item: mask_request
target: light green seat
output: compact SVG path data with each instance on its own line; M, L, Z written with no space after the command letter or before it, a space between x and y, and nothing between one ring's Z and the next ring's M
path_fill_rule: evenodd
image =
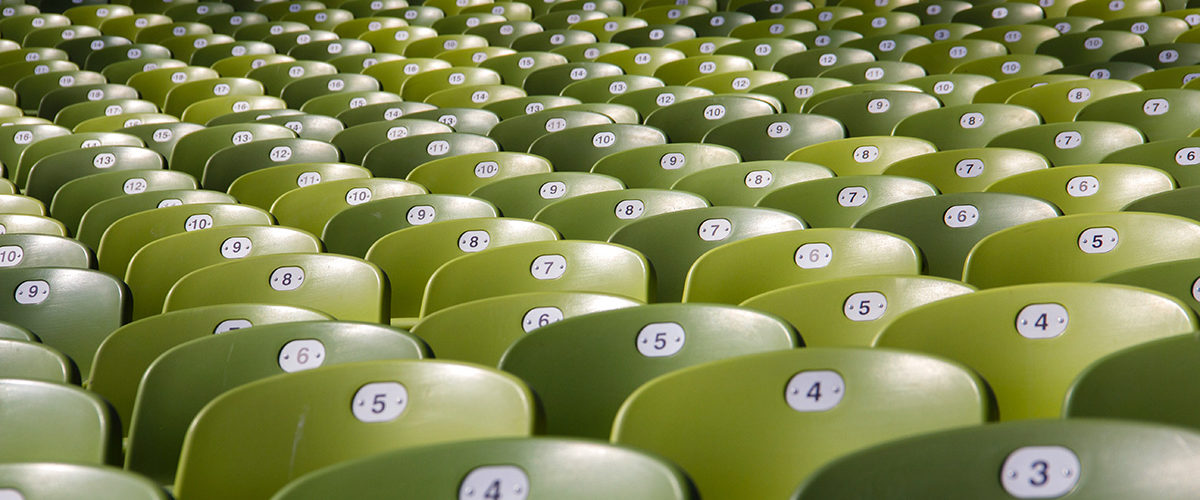
M0 267L58 267L88 269L93 263L92 253L86 246L76 240L59 236L15 233L0 234Z
M1052 56L1037 54L1007 54L1009 55L993 56L966 62L955 67L952 72L959 73L979 74L1001 80L1013 79L1032 76L1039 76L1063 68L1063 62Z
M559 239L557 232L549 226L519 219L491 217L487 218L478 217L453 220L443 220L426 225L403 228L387 233L376 239L364 253L366 260L375 264L389 277L392 324L411 324L420 313L424 293L431 276L444 264L458 257L504 246L537 241L551 241Z
M368 104L361 107L342 111L336 115L337 119L343 122L347 128L353 126L376 121L383 121L399 119L410 113L432 110L437 108L429 104L400 101L382 103Z
M684 472L676 466L646 453L606 444L562 438L512 438L461 442L388 452L320 470L295 480L272 498L276 500L296 500L320 498L352 492L357 498L383 498L401 488L421 496L452 496L461 490L496 496L517 489L535 499L537 495L560 498L596 495L609 498L681 500L695 498L695 494ZM519 478L486 475L491 466L502 462L520 470ZM464 483L462 477L473 477Z
M523 153L502 151L494 153L470 153L433 160L419 166L409 173L407 179L426 187L432 192L437 193L466 195L483 186L499 181L524 175L550 173L552 168L548 160L540 157Z
M1186 137L1194 128L1195 117L1200 115L1200 91L1188 89L1153 89L1118 95L1096 101L1084 107L1076 116L1077 120L1115 121L1135 126L1145 135L1148 142Z
M249 143L249 141L297 137L293 131L284 127L272 124L240 123L206 127L207 129L196 131L179 139L168 162L171 169L187 173L198 179L202 177L208 159L222 149L232 146Z
M917 87L922 91L936 97L946 106L955 106L971 103L976 93L985 86L995 82L992 78L981 75L963 74L946 74L942 73L909 80L902 83Z
M0 234L38 234L58 236L67 236L67 229L61 222L49 217L20 214L10 214L0 213Z
M1147 142L1146 144L1132 146L1109 154L1102 161L1106 163L1122 163L1143 165L1157 168L1171 175L1180 187L1194 186L1200 183L1200 178L1192 167L1196 163L1200 162L1200 138L1190 137L1186 138L1164 139Z
M1141 144L1145 142L1141 132L1133 126L1115 122L1078 121L1054 123L1027 127L1003 133L987 143L988 147L1005 147L1026 149L1042 154L1055 166L1083 164L1099 162L1112 152Z
M697 142L703 140L706 134L722 125L744 118L775 114L778 111L772 102L740 94L726 94L703 97L699 97L664 107L649 114L645 119L645 124L662 130L672 142Z
M938 108L941 104L936 97L927 94L899 91L877 91L875 92L863 92L845 95L823 101L807 111L819 115L825 115L836 119L845 124L849 136L889 135L898 123L905 118L920 112Z
M277 198L289 191L328 181L370 178L370 172L356 165L345 163L319 163L299 163L269 167L241 175L229 186L228 193L242 203L265 209L269 209Z
M643 116L647 116L657 110L675 103L697 98L715 95L712 91L698 87L680 85L631 91L614 97L608 101L612 103L628 105L634 108Z
M641 303L625 297L581 292L531 292L506 295L463 303L443 309L422 318L410 331L427 341L439 359L461 360L490 366L498 366L502 356L512 343L541 327L566 319L596 312L633 307Z
M290 253L251 257L215 264L190 273L177 281L168 294L164 306L164 312L201 306L242 302L272 303L312 308L327 313L337 319L351 321L384 322L388 317L386 278L376 266L360 259L333 254ZM223 284L232 279L243 280L248 276L260 276L259 280L243 281L244 286L236 290L228 290ZM215 288L227 289L216 296L211 292Z
M756 206L786 211L801 217L810 227L851 227L865 215L878 208L898 202L937 195L936 189L929 183L916 179L890 175L853 175L824 179L818 179L794 184L776 189L759 200Z
M61 109L74 104L109 99L138 99L138 93L136 89L123 84L102 83L86 85L75 85L58 89L47 94L38 105L38 116L45 118L53 119Z
M250 303L241 303L194 308L151 316L122 326L106 338L96 353L90 373L89 389L101 396L112 405L124 426L124 434L128 433L138 387L145 372L157 357L175 346L193 340L252 326L288 322L330 320L329 316L309 309L287 306Z
M1120 271L1146 265L1192 257L1200 240L1200 223L1180 217L1160 214L1121 212L1070 215L1028 223L1000 231L981 240L971 252L964 270L964 281L981 288L1030 283L1062 281L1088 281ZM1031 261L1040 263L1035 267L1028 266Z
M1175 186L1171 177L1159 169L1130 164L1119 164L1105 163L1066 166L1019 174L996 182L986 189L991 192L1007 192L1039 197L1053 203L1065 214L1117 211L1131 202L1147 196L1172 190Z
M233 204L237 201L227 194L214 191L198 190L186 185L175 188L161 189L119 196L108 197L90 205L83 214L79 221L75 237L93 249L98 249L105 231L115 222L126 216L152 209L182 204L221 203Z
M1143 289L1117 285L1084 283L1048 283L997 288L942 300L911 311L894 320L876 339L875 346L919 351L956 360L972 368L988 381L995 394L1001 420L1058 417L1071 384L1083 369L1103 356L1140 343L1193 331L1197 322L1187 306L1165 295Z
M4 462L62 462L92 465L114 464L120 453L120 446L116 434L117 428L103 399L92 393L78 387L57 383L32 380L2 379L0 383L0 392L4 397L6 409L0 414L0 419L3 423L0 441L4 443L0 458ZM4 480L0 475L0 486L11 492Z
M459 195L429 194L418 194L374 200L342 210L328 220L321 235L328 251L360 257L365 256L372 244L383 236L397 230L448 220L483 217L496 217L500 214L495 206L483 199Z
M398 118L393 120L364 123L353 125L335 135L330 142L339 148L347 162L361 164L364 158L371 148L390 141L417 135L436 134L445 134L455 131L449 126L435 121L404 118Z
M189 341L168 350L150 365L139 386L128 439L125 466L162 484L173 483L180 453L189 425L205 405L225 392L255 381L278 375L355 362L381 360L421 359L429 356L428 349L421 340L402 331L376 324L328 321L305 321L259 326Z
M168 500L168 496L159 486L141 476L112 467L101 467L79 464L51 463L11 463L0 465L0 488L26 498L36 498L50 500L62 500L84 496L98 500Z
M656 279L654 300L660 302L676 301L683 297L687 275L694 262L709 250L733 242L761 235L802 229L807 226L803 221L791 214L776 210L745 207L711 207L670 212L637 220L622 227L609 238L611 242L631 246L645 254L654 268Z
M274 377L251 383L219 396L200 411L185 440L173 493L181 500L218 497L232 499L265 498L296 477L328 465L397 448L464 439L530 435L537 421L533 396L515 377L481 367L440 361L402 360L352 363ZM252 475L237 475L233 472L250 467L257 471ZM480 405L490 408L486 415L470 410Z
M497 152L501 149L493 139L472 133L452 132L426 134L401 138L380 144L370 149L364 157L361 164L376 176L383 177L405 177L414 169L424 163L438 158L470 153Z
M884 174L917 178L933 184L940 193L979 192L1001 179L1025 172L1049 168L1049 162L1041 155L1026 149L989 147L947 150L915 156L897 161L884 170Z
M606 241L618 229L641 218L673 211L707 207L707 202L702 198L685 191L643 188L633 188L604 191L577 196L554 202L537 212L535 220L549 224L562 233L565 238Z
M714 205L752 206L773 190L792 184L818 179L834 177L830 169L813 163L793 161L771 160L759 160L718 166L689 174L681 178L670 187L674 190L680 190L698 194Z
M557 322L539 329L515 341L501 359L500 368L523 379L538 397L545 410L546 433L603 439L612 432L613 420L622 402L638 387L659 376L702 363L763 352L792 349L802 343L790 326L770 315L726 305L706 304L656 304L598 312Z
M316 76L337 74L337 68L330 63L319 61L293 61L264 65L250 71L245 76L252 79L260 81L265 87L267 95L278 96L287 85L302 78Z
M932 153L937 150L932 142L918 138L905 136L884 136L853 137L824 142L808 146L794 151L784 159L791 161L804 161L825 166L840 176L879 174L895 162L918 155Z
M126 321L128 314L129 293L121 282L110 275L93 270L56 267L0 268L0 288L14 291L6 294L0 306L0 315L5 321L26 329L47 345L69 356L83 374L89 372L96 349L107 335Z
M0 339L0 378L13 379L34 380L64 384L79 383L79 374L70 359L57 350L41 343L9 339Z
M32 143L45 139L69 135L71 130L52 124L24 124L5 127L4 133L0 135L0 164L5 165L6 176L15 182L21 155Z
M123 278L136 298L132 308L132 319L136 320L161 313L168 293L176 281L193 271L215 264L247 257L284 253L319 252L321 243L312 235L289 227L258 225L233 225L172 235L148 243L134 254Z
M717 145L677 142L667 144L643 146L613 153L600 159L591 169L593 173L609 175L622 180L627 186L635 188L668 188L681 178L691 173L723 165L737 163L742 160L735 149ZM656 164L659 168L653 168Z
M917 247L907 239L879 231L841 228L826 228L786 231L745 239L717 247L699 256L688 270L682 296L683 302L706 302L738 304L758 295L791 285L859 275L917 275L921 270L921 256ZM750 261L756 262L753 266L738 265Z
M424 317L447 307L480 299L516 293L547 291L571 291L612 294L645 302L651 290L650 267L644 256L628 247L605 243L578 241L547 241L511 245L476 254L463 256L446 263L434 273L426 289L420 316ZM485 272L490 278L482 281L475 278Z
M173 150L180 139L185 136L205 128L204 126L197 124L184 122L164 123L153 123L147 122L140 125L135 125L121 128L119 132L139 138L145 143L145 147L158 153L168 160L172 157Z
M398 196L406 196L426 193L425 189L419 184L398 179L378 178L365 178L325 182L302 189L290 191L280 196L271 207L271 212L278 220L280 224L298 228L313 234L321 234L329 219L346 208L358 205L373 200L378 200Z
M11 214L19 214L41 216L46 215L45 207L41 201L27 196L14 194L2 194L0 197L0 213Z
M914 308L943 299L973 292L974 288L953 280L925 276L872 274L800 283L776 289L748 299L740 306L777 315L802 329L807 347L870 347L879 333L896 318ZM804 304L804 308L797 308L795 304Z
M626 187L620 180L607 175L578 172L549 172L551 173L523 175L487 184L478 188L472 192L472 196L488 200L496 206L505 217L532 218L543 208L560 200L592 193L620 190Z
M118 276L124 276L131 259L144 245L163 237L181 233L229 225L269 225L273 222L269 213L255 207L217 202L186 204L149 209L125 216L111 223L100 238L96 251L100 270ZM156 199L162 193L154 192L148 200Z
M31 166L23 193L49 204L56 191L70 181L96 173L119 170L151 170L162 169L165 165L163 158L152 150L130 146L103 146L65 151L44 157Z
M952 279L961 278L967 255L977 242L988 235L1000 230L1025 223L1058 216L1060 211L1052 204L1039 198L1003 193L952 193L903 201L880 208L866 215L856 223L855 227L885 231L906 237L917 245L924 260L924 274Z
M659 378L636 390L619 411L612 436L614 442L655 452L683 466L689 473L704 499L784 497L821 465L846 454L887 441L948 428L980 424L993 412L984 382L961 365L926 356L881 349L806 348L746 356L688 368ZM676 424L684 418L689 425ZM703 391L688 390L703 386Z
M803 484L792 499L851 498L864 494L882 500L947 495L968 490L975 499L1008 499L1016 494L1046 496L1065 491L1059 498L1113 499L1143 496L1169 498L1192 490L1197 487L1192 476L1171 472L1150 481L1151 471L1174 471L1189 468L1195 459L1191 452L1200 435L1182 429L1154 424L1071 418L1064 420L1012 422L941 432L885 444L849 456L828 465ZM882 474L863 477L862 470L886 470Z
M986 103L945 107L917 113L899 122L894 130L893 134L920 138L932 142L940 150L974 147L982 147L997 136L1009 131L1041 124L1041 120L1037 113L1030 109L1015 105Z
M1088 80L1056 82L1018 92L1009 97L1006 103L1025 106L1038 112L1046 123L1072 121L1079 110L1090 103L1108 97L1142 90L1137 84L1120 80Z
M990 40L974 39L964 39L960 40L940 40L927 45L912 48L899 59L903 62L909 62L922 66L928 74L950 73L958 66L963 63L988 57L1005 55L1009 52L1002 43Z
M294 138L279 138L258 140L227 147L217 151L206 162L200 184L207 189L225 191L239 177L245 174L274 166L301 163L321 163L338 162L342 155L336 146L322 141Z

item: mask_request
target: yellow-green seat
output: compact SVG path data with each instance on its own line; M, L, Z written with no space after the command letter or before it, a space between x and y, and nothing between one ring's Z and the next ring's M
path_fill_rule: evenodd
M1007 192L1039 197L1055 204L1065 214L1117 211L1131 202L1150 195L1173 190L1175 185L1171 177L1159 169L1132 164L1098 163L1065 166L1015 175L997 182L986 189L992 192Z
M8 403L3 415L4 431L0 437L6 444L2 457L6 463L60 462L94 466L115 464L120 453L120 444L114 432L118 424L114 421L104 400L96 395L78 387L59 383L34 380L2 379L0 389ZM10 494L25 498L20 490L8 488L11 482L3 477L0 471L0 482ZM40 488L35 486L28 491L30 495L39 494ZM88 495L78 490L65 495Z
M1119 285L1086 283L1047 283L996 288L945 299L910 311L895 320L880 334L875 343L877 347L905 349L953 359L970 367L987 380L995 395L1000 419L1006 421L1034 418L1057 418L1062 412L1067 393L1074 379L1091 363L1104 356L1141 343L1193 331L1196 323L1189 308L1171 297L1144 289Z
M807 476L834 458L883 442L937 430L983 423L993 410L984 381L959 364L918 354L882 349L806 348L744 356L688 368L663 376L640 387L622 406L615 421L612 442L657 452L687 469L702 496L709 499L785 497ZM685 416L689 425L674 425ZM704 387L699 392L687 388Z
M406 176L408 180L423 185L433 193L458 194L470 194L480 187L502 180L524 175L550 173L552 169L551 164L543 158L533 155L508 151L492 153L470 153L429 161L416 168Z
M1014 93L1005 101L1010 104L1025 106L1038 112L1046 123L1072 121L1080 109L1091 103L1107 97L1140 91L1141 87L1134 83L1121 80L1098 80L1088 79L1058 82L1054 82Z
M398 230L448 220L483 217L497 217L499 213L494 205L483 199L457 195L433 194L421 194L374 200L344 209L329 219L320 235L329 252L360 257L365 256L368 250L379 238Z
M1083 108L1076 116L1077 120L1115 121L1135 126L1145 135L1148 142L1186 137L1193 129L1194 116L1200 113L1200 102L1196 98L1200 91L1189 89L1151 89L1108 97L1091 103Z
M996 232L981 240L969 254L963 277L965 281L982 289L1009 285L1063 281L1089 281L1123 270L1156 263L1192 257L1200 241L1200 222L1176 216L1152 213L1109 212L1070 215L1031 222ZM1035 267L1028 266L1031 261L1040 263Z
M550 224L566 238L605 241L620 228L642 218L674 211L708 207L707 202L702 198L687 192L661 189L633 188L584 194L552 203L537 212L534 220Z
M995 137L1009 131L1041 124L1041 118L1033 110L1019 106L1004 104L981 103L944 107L915 114L899 122L892 133L929 140L941 150L984 146Z
M70 181L59 188L49 206L50 214L65 225L72 234L76 234L84 214L94 205L111 198L153 191L180 189L197 189L197 183L190 175L180 172L165 170L126 170L93 174Z
M280 196L271 207L271 212L281 224L301 229L313 234L320 234L330 218L346 208L374 200L397 196L420 194L427 192L421 185L411 182L398 179L378 178L365 178L325 182L302 189L290 191Z
M84 269L90 268L94 261L92 253L87 247L76 240L64 237L40 234L24 234L15 232L0 235L0 267L60 267Z
M878 208L902 201L937 195L936 189L927 182L912 178L898 176L873 174L869 175L853 175L807 181L779 188L769 193L757 202L756 206L789 212L801 218L811 227L851 227L865 215Z
M499 145L491 138L469 133L454 132L426 134L406 137L382 143L368 150L360 165L372 171L375 176L386 177L402 177L407 175L414 169L424 163L435 159L469 153L496 152L500 150Z

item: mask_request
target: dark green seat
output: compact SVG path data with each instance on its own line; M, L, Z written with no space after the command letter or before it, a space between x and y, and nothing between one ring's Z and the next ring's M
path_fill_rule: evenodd
M0 379L0 391L4 396L6 407L0 418L4 425L0 427L0 442L4 443L0 456L0 461L7 463L61 462L95 466L115 463L120 454L118 424L104 400L95 394L75 386L34 380ZM0 491L11 491L0 474Z
M758 201L756 206L786 211L801 217L810 227L851 227L860 219L875 209L898 202L937 195L936 189L927 182L912 178L888 175L852 175L823 179L818 179L782 187L771 192Z
M499 213L494 205L483 199L457 195L431 194L420 194L375 200L342 210L331 218L325 226L321 236L329 251L360 257L365 256L369 248L380 238L397 230L448 220L483 217L497 217Z

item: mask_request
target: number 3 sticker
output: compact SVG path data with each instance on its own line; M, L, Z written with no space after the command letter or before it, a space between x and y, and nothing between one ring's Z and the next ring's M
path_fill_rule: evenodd
M1001 470L1002 485L1007 492L1017 498L1054 498L1062 496L1071 491L1078 482L1081 467L1078 457L1069 449L1059 446L1030 446L1017 449L1006 458Z

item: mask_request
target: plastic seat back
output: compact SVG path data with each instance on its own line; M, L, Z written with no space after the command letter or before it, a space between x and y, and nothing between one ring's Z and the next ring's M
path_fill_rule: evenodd
M0 437L6 445L0 455L7 462L61 462L94 465L113 464L119 453L116 424L104 400L94 394L77 387L56 383L31 380L5 379L0 381L0 392L7 403L4 411L0 415L0 421L4 422Z

